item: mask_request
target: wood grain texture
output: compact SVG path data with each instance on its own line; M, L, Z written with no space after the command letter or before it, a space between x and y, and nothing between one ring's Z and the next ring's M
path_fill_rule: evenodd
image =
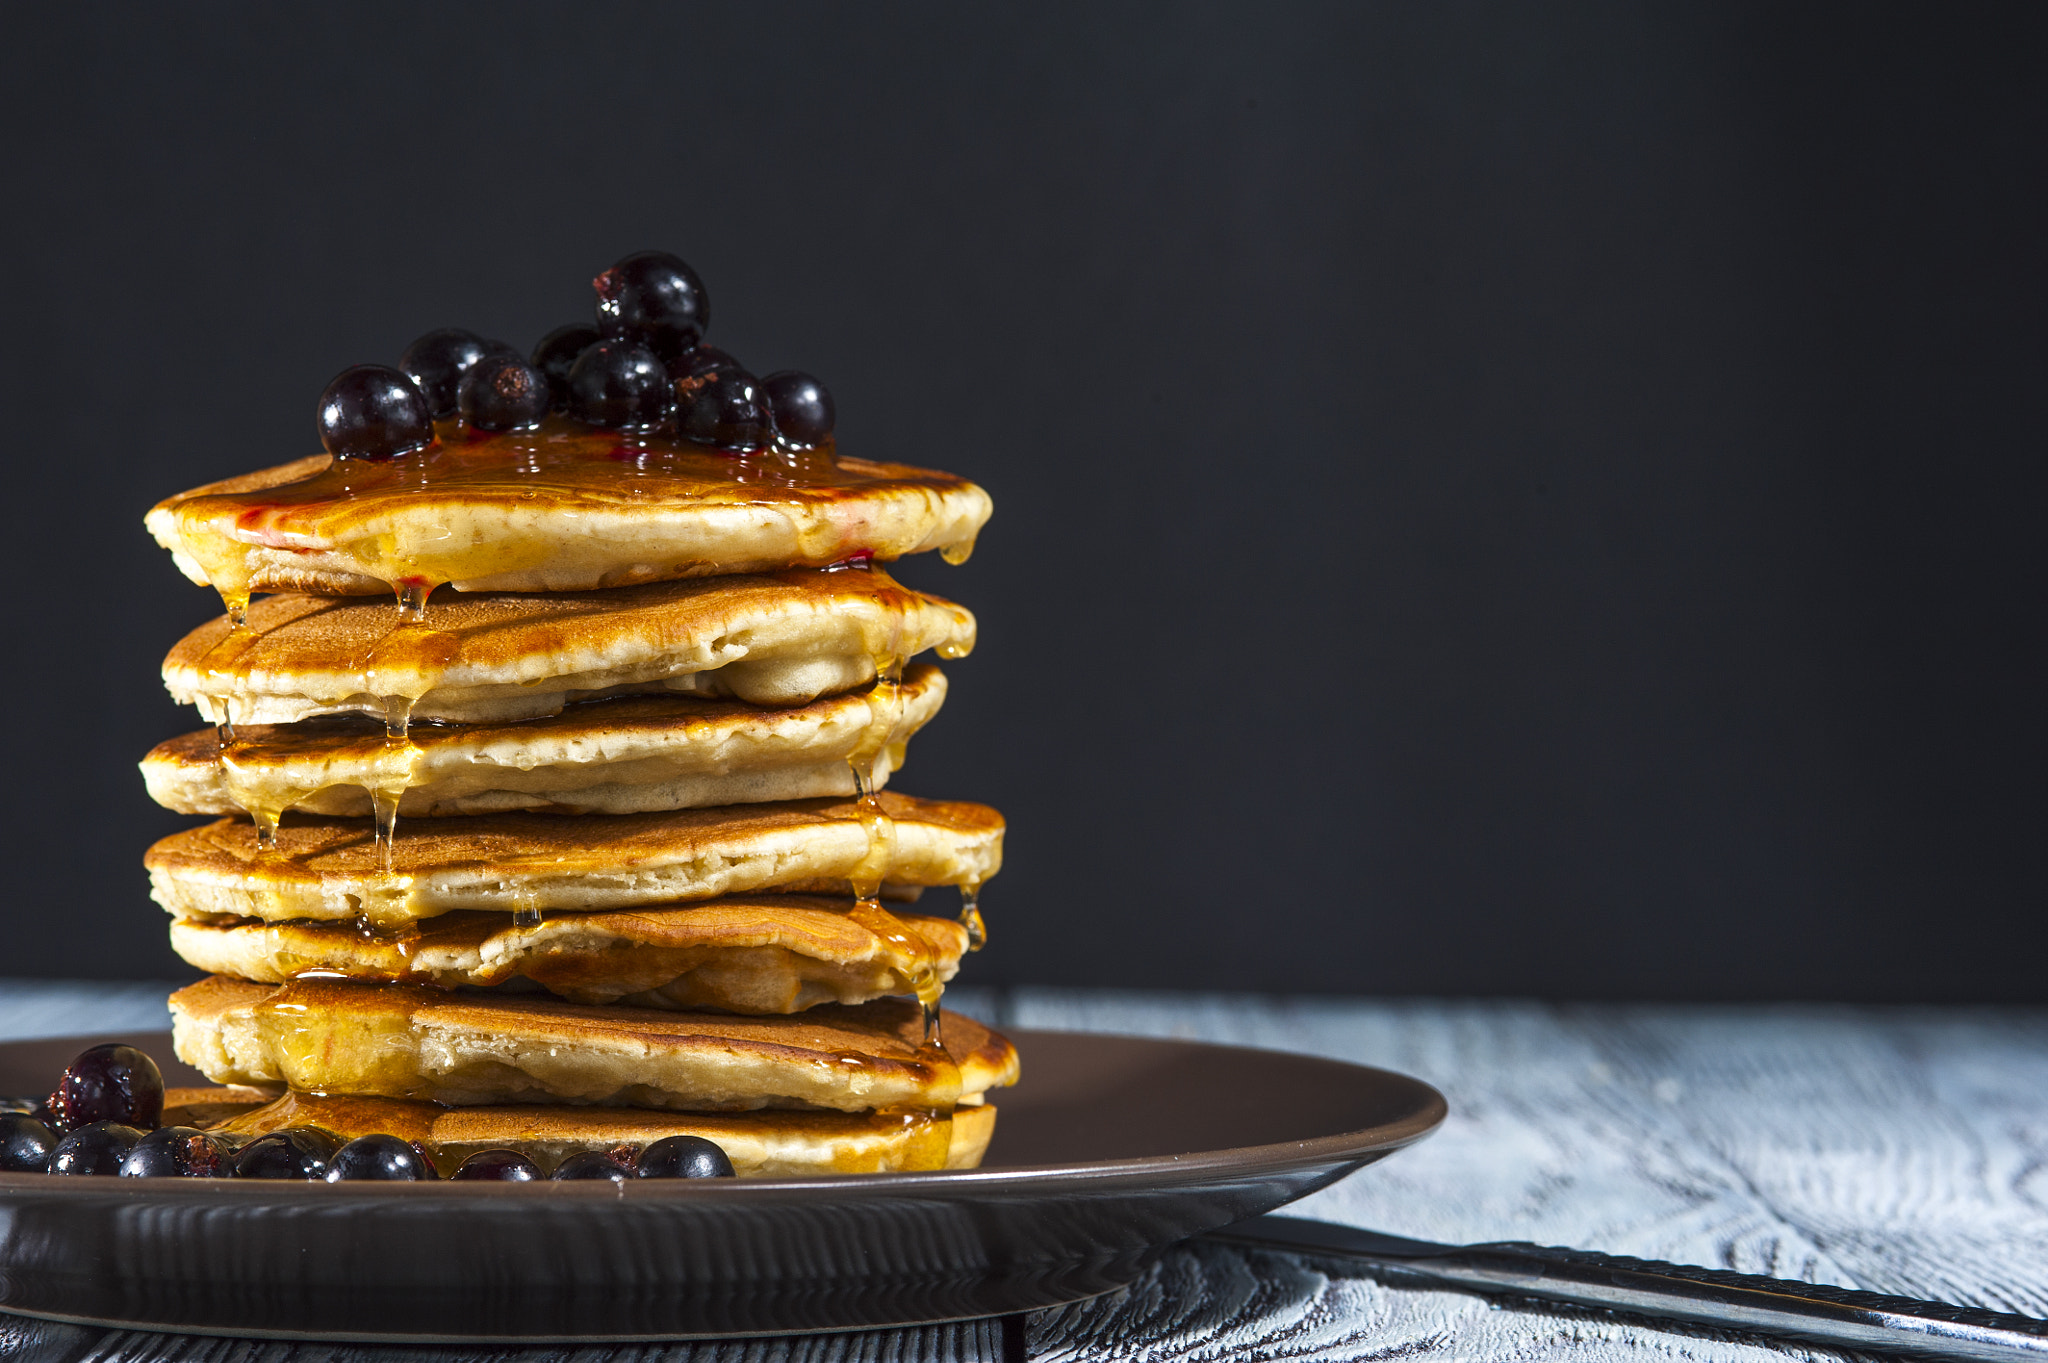
M1426 1078L1449 1095L1453 1115L1439 1135L1290 1209L1435 1241L1532 1240L2048 1315L2048 1012L1798 1007L1565 1006L960 989L949 1000L999 1026L1059 1027L1196 1038L1296 1050L1382 1065ZM196 1340L10 1322L0 1358L210 1359L231 1363L352 1358L640 1359L696 1363L973 1358L1063 1360L1611 1359L1753 1360L1840 1355L1744 1342L1706 1332L1672 1333L1588 1314L1499 1308L1460 1294L1388 1288L1336 1263L1200 1243L1173 1251L1132 1289L1028 1318L1006 1343L1001 1321L927 1330L622 1349L431 1351ZM0 983L0 1037L162 1026L161 987Z

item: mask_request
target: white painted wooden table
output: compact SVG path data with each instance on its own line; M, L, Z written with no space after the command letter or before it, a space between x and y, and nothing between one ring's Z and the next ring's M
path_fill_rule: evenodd
M1587 1006L1140 995L1042 990L997 994L961 988L958 1004L999 1024L1192 1037L1310 1052L1382 1065L1426 1078L1448 1094L1453 1115L1439 1135L1294 1207L1292 1211L1445 1242L1526 1239L2048 1315L2048 1012L1764 1007ZM1657 1331L1587 1315L1496 1308L1460 1294L1396 1289L1289 1256L1201 1246L1175 1251L1132 1290L1014 1323L845 1336L604 1350L490 1350L462 1356L716 1361L961 1358L1072 1360L1831 1358L1836 1354ZM193 1340L12 1322L0 1330L4 1357L261 1360L425 1357L422 1350ZM162 987L0 983L0 1038L163 1027Z

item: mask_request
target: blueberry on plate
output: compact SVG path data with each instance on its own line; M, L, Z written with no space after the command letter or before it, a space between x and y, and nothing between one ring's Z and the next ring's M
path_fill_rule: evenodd
M51 1152L58 1142L58 1136L43 1122L28 1113L8 1112L0 1115L0 1172L46 1172Z
M570 1155L559 1164L552 1176L554 1180L561 1181L608 1179L621 1183L631 1176L631 1171L610 1152L587 1150Z
M766 376L760 384L776 430L785 440L797 445L816 446L831 434L835 421L835 410L829 391L815 378L799 371L785 370Z
M329 1183L348 1181L420 1181L437 1179L438 1175L432 1165L415 1145L394 1135L380 1133L362 1136L350 1141L339 1149L329 1162L324 1178Z
M273 1131L244 1145L234 1156L235 1176L242 1178L318 1181L324 1178L330 1162L343 1143L340 1137L321 1128L310 1126L294 1126Z
M586 424L608 429L647 430L661 425L670 413L673 397L667 370L653 351L630 340L603 340L582 352L569 370L569 415Z
M675 1135L655 1142L642 1153L638 1161L636 1173L638 1178L734 1178L734 1169L723 1149L710 1139L689 1135Z
M550 385L552 406L558 410L565 408L569 400L568 375L575 360L583 351L600 340L601 336L596 327L581 323L563 325L552 330L537 343L530 357L530 363L545 375Z
M494 432L528 428L537 425L551 408L551 390L545 374L515 357L493 356L478 362L462 379L458 392L458 408L465 422L478 430Z
M708 297L701 280L687 264L671 253L645 250L625 257L594 279L599 327L606 335L628 337L648 346L666 360L673 360L695 344L709 325Z
M135 1127L109 1121L97 1121L76 1128L62 1138L51 1153L47 1172L56 1175L116 1175L130 1149L146 1135Z
M743 371L729 371L715 374L701 386L688 394L678 412L678 432L687 440L740 454L767 446L773 433L759 383Z
M178 1126L160 1128L145 1135L127 1150L120 1163L118 1173L124 1177L159 1177L228 1178L236 1174L232 1152L222 1140L196 1128Z
M64 1071L46 1103L60 1134L97 1122L110 1121L149 1131L160 1123L164 1097L163 1079L155 1062L139 1049L121 1044L102 1044L80 1053Z
M519 359L518 353L503 342L490 340L461 328L441 328L424 334L407 347L400 359L400 368L409 375L425 399L432 418L441 419L456 414L459 385L467 371L494 354Z
M542 1181L545 1177L537 1164L525 1155L510 1149L490 1149L471 1155L450 1176L451 1180L525 1182Z
M428 404L411 378L397 369L376 365L357 365L341 372L322 393L318 404L318 424L324 448L338 459L386 459L422 448L435 438Z

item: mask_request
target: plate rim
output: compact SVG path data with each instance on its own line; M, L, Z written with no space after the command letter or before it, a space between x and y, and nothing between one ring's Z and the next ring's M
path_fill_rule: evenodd
M1393 1070L1314 1053L1187 1038L1040 1028L1003 1028L1004 1036L1097 1036L1127 1041L1310 1060L1359 1072L1413 1091L1414 1109L1388 1122L1299 1140L1095 1161L950 1170L829 1175L781 1179L654 1180L503 1183L442 1179L418 1182L316 1183L312 1181L239 1179L112 1179L136 1193L219 1196L228 1189L250 1189L248 1194L319 1187L345 1198L352 1195L449 1196L488 1199L510 1196L592 1197L614 1202L623 1196L756 1197L849 1189L943 1196L946 1189L1020 1192L1050 1181L1113 1185L1133 1180L1179 1182L1222 1168L1276 1170L1391 1154L1423 1139L1443 1125L1449 1106L1442 1092L1425 1080ZM71 1187L105 1193L108 1176L54 1185L49 1174L0 1171L0 1194ZM98 1043L106 1033L0 1040L0 1048L29 1044Z

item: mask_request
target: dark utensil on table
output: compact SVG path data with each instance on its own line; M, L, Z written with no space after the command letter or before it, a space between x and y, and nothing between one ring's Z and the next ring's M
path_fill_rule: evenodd
M1498 1298L1532 1300L1614 1311L1656 1322L1683 1322L1846 1349L1983 1363L2048 1363L2048 1320L1758 1276L1513 1242L1453 1246L1410 1239L1314 1220L1266 1214L1210 1233L1210 1239L1313 1256L1336 1257L1368 1263L1374 1277L1397 1285L1446 1287Z

